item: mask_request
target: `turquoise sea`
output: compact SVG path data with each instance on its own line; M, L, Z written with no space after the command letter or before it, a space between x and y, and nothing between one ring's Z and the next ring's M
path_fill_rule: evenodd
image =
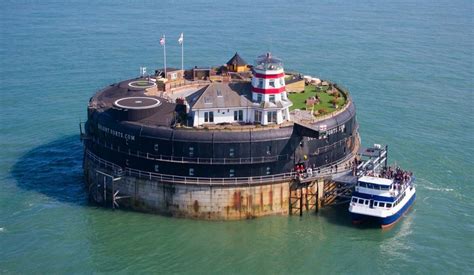
M399 0L385 1L363 0L279 1L219 1L209 0L179 1L117 0L91 1L69 0L2 0L0 13L0 273L23 274L92 273L164 273L323 274L332 273L381 274L474 274L474 94L474 82L473 0ZM82 155L78 124L85 119L87 102L95 91L118 80L138 76L140 65L151 69L162 65L162 50L158 43L161 34L167 34L168 65L180 67L180 50L176 40L182 31L185 35L185 66L224 64L237 50L249 63L262 52L270 51L284 60L286 68L332 80L349 88L356 103L363 144L386 143L390 146L390 161L414 171L417 177L417 201L412 211L389 231L352 226L345 207L333 207L299 217L271 217L235 222L214 222L179 219L122 211L113 211L89 205L82 186Z

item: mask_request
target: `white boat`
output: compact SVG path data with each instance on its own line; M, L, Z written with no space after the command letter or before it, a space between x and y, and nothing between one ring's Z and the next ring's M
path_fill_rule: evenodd
M408 211L413 204L416 196L416 191L413 184L414 179L411 173L396 169L394 170L390 169L384 169L381 174L368 176L366 175L359 178L351 199L349 210L351 214L353 223L357 224L369 219L374 220L383 228L389 227L399 221L404 214Z

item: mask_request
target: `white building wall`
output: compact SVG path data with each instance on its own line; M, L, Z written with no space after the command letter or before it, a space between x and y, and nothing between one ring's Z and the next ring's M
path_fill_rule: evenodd
M231 108L227 109L213 109L203 110L203 109L193 112L193 126L196 127L205 124L233 123L236 122L251 122L250 118L253 118L250 113L251 109L243 108ZM240 120L234 120L234 111L238 111L242 109L243 115L243 120L239 121ZM213 122L205 122L205 112L213 112Z

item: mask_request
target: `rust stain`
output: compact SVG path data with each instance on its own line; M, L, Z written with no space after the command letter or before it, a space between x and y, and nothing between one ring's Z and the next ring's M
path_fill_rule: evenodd
M260 195L260 207L263 212L263 193L261 190Z
M273 207L273 193L271 189L269 192L269 202L270 208L272 211Z
M195 200L193 206L193 208L196 213L199 212L199 208L200 208L199 204L197 200Z
M280 200L281 206L283 209L283 186L280 186Z
M251 210L253 205L253 197L254 196L250 195L248 197L248 209Z
M240 210L241 208L241 195L239 190L238 192L234 192L233 205L236 210Z

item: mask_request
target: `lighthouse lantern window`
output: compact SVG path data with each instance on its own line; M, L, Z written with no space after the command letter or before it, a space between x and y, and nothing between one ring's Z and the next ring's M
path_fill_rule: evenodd
M270 80L269 82L269 86L271 87L275 87L275 81L274 80Z
M269 101L273 103L275 103L275 95L270 95L269 97Z
M258 86L259 88L263 88L263 79L259 79Z

